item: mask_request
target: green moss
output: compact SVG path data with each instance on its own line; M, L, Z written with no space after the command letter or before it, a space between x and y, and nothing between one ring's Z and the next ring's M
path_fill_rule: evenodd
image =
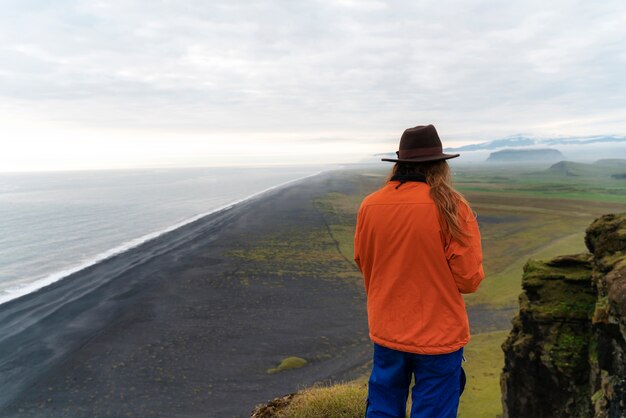
M590 254L581 254L576 256L572 256L570 265L566 262L561 263L557 262L558 258L549 261L529 260L524 267L524 275L522 281L524 287L543 285L543 281L550 280L585 281L591 282L591 265L589 261Z
M305 359L298 357L293 356L283 359L277 367L268 369L267 372L268 374L272 374L287 370L299 368L303 367L308 363Z
M531 313L537 319L550 319L563 318L581 320L585 320L591 317L596 305L596 297L592 290L591 283L591 267L588 254L582 254L574 256L559 257L547 262L535 260L530 260L525 264L522 284L525 292L520 298L520 305L523 310Z
M545 302L532 305L533 312L540 316L560 317L579 318L589 318L594 310L595 306L595 301L591 295L582 296L583 300L568 300L554 301L550 303Z
M565 326L559 333L555 343L550 351L550 356L553 363L562 370L573 369L585 370L584 365L588 360L589 333L578 334L573 330Z

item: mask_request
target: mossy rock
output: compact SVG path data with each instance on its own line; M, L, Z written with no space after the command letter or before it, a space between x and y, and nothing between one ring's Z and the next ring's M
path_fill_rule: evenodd
M592 258L591 254L585 253L580 254L556 257L548 261L529 259L524 266L524 273L522 283L525 289L543 286L546 281L553 280L562 280L572 282L590 282L592 273Z
M571 329L565 326L560 331L556 337L556 341L550 353L552 360L555 365L563 370L585 370L585 363L588 359L588 348L590 339L590 335L585 333L581 335L580 330L575 328Z
M277 367L268 369L266 373L272 374L291 369L294 369L304 367L308 363L305 359L298 357L293 356L283 359Z
M625 266L626 266L626 251L617 251L619 252L612 253L601 258L597 260L597 264L602 272L606 272L610 271L615 268L619 268Z
M522 284L525 291L520 297L520 307L522 312L535 318L535 320L552 321L558 318L565 319L586 321L592 316L596 303L596 297L591 286L592 274L591 254L586 253L582 254L557 257L549 261L529 260L525 266Z
M545 303L534 307L534 311L538 318L569 318L573 320L585 320L590 318L593 314L595 305L593 300L586 299L588 300L550 303L550 304Z
M585 242L589 250L598 258L620 251L626 251L626 213L612 214L605 215L597 219L587 228L586 233Z

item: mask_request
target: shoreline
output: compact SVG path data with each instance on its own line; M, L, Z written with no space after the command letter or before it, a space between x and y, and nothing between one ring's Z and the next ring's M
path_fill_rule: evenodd
M198 362L203 364L211 389L202 389L204 396L197 397L204 409L242 417L255 405L280 393L318 382L353 377L369 359L369 345L358 344L365 339L362 331L366 326L363 301L357 286L348 281L309 278L259 277L249 298L259 298L254 305L260 311L250 317L250 300L241 298L242 287L232 282L232 270L239 268L233 259L224 259L224 251L250 240L252 234L259 238L290 223L276 214L303 216L304 225L321 223L310 204L312 197L333 190L334 174L328 172L299 179L198 219L72 274L43 288L0 305L0 415L19 416L27 410L29 416L58 416L102 413L98 406L88 406L113 384L116 394L132 398L133 390L144 393L132 403L107 406L118 412L154 413L158 416L171 416L182 408L190 409L185 415L204 416L193 402L180 405L173 411L171 402L161 405L157 400L164 378L153 378L160 370L171 369L171 376L183 369L186 373L173 379L183 389L189 389L188 375ZM265 371L286 356L302 353L311 361L305 368L270 376ZM161 344L161 352L186 356L164 363L149 356L131 361L129 353ZM226 355L213 345L216 337L236 352L260 342L250 359L234 353ZM249 328L256 319L261 327L279 333L265 338L257 330L249 329L255 336L238 335L240 330ZM117 367L109 362L117 351L123 359L124 373L110 375ZM189 315L199 301L210 302L199 319ZM232 370L231 357L246 364L246 371ZM198 289L190 293L180 280L186 276ZM250 382L257 395L241 401L241 390L250 392ZM239 396L229 384L238 377ZM276 296L275 306L264 306L264 301ZM203 339L200 354L193 339ZM305 301L297 299L308 293L317 295ZM284 312L295 312L291 320L285 320ZM123 389L128 378L136 384ZM221 358L221 367L208 353ZM152 377L141 376L148 368ZM234 289L219 289L227 283ZM210 275L210 283L201 279Z
M133 238L100 253L97 254L88 260L62 270L53 272L13 291L6 295L0 298L0 306L10 301L32 293L66 278L99 263L100 263L168 233L201 219L231 208L248 201L260 197L265 194L321 174L335 169L330 168L315 173L280 183L257 192L243 198L238 199L202 213L197 214L156 231L150 232L136 238Z

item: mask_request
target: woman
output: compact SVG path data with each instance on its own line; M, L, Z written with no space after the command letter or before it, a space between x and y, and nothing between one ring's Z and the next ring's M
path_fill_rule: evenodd
M366 417L405 417L407 397L412 375L416 378L412 393L411 417L455 417L465 378L461 365L463 349L470 339L468 319L462 294L475 292L484 277L479 229L474 215L467 202L450 184L450 172L446 160L460 155L443 153L441 142L433 124L406 129L401 138L397 159L382 159L396 163L385 186L364 198L359 210L354 242L355 260L364 277L370 337L374 344L373 368L369 381Z

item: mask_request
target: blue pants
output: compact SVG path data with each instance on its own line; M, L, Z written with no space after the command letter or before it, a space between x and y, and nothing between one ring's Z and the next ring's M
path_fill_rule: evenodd
M387 348L374 343L374 354L373 367L369 382L366 417L386 417L405 418L408 393L412 373L415 378L415 383L412 389L412 399L411 418L456 418L460 395L465 387L465 375L461 366L463 348L449 354L427 355L403 352Z

